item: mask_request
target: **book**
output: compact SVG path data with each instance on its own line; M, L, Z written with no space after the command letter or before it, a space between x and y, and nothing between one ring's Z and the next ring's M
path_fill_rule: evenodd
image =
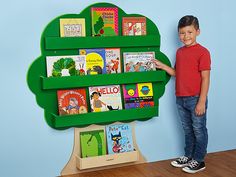
M87 109L86 94L86 90L83 88L79 89L75 89L59 90L57 91L58 105L59 115L63 115L80 114L87 113Z
M79 49L79 54L82 55L86 55L86 61L85 59L86 65L86 73L87 75L104 74L106 73L106 56L105 49L101 49L103 48L99 49Z
M154 106L153 94L153 90L152 83L138 83L136 84L127 84L122 86L123 88L123 93L125 105L125 109L139 108L150 107Z
M91 108L91 112L99 112L106 111L121 110L122 108L121 94L120 87L119 85L111 85L107 86L103 86L93 87L89 87L90 102Z
M118 8L114 7L93 7L91 8L92 20L92 36L113 36L118 35Z
M47 77L57 77L70 76L85 75L86 73L86 69L85 62L86 56L84 55L72 55L68 56L46 56L46 63Z
M146 17L123 17L122 20L122 34L126 36L131 36L146 35Z
M120 73L121 71L121 66L120 53L120 49L118 48L107 48L106 50L105 48L106 56L106 72L107 74L116 73Z
M134 149L132 134L132 129L130 125L128 124L113 124L115 125L110 125L106 126L106 130L107 144L108 154L113 154L127 152L133 151Z
M82 132L80 132L80 137L81 153L81 157L83 158L97 156L105 155L106 153L106 149L105 136L104 131L102 128L101 130L97 130Z
M155 58L155 52L125 52L123 53L124 67L124 72L137 72L150 71L154 71L156 70L155 66L151 60Z
M86 36L85 19L83 18L61 18L60 21L60 36L63 37L77 37Z

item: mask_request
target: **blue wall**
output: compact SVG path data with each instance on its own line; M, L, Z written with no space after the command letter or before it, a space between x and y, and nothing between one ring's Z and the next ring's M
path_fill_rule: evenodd
M56 131L47 126L43 118L43 110L36 105L35 97L28 88L26 82L26 73L33 60L40 55L40 37L45 26L54 18L60 15L70 13L79 13L90 4L97 2L93 0L83 1L73 0L49 1L45 0L37 1L24 0L18 1L9 0L0 3L0 35L1 67L0 72L1 84L0 88L2 113L0 117L0 170L1 176L49 177L58 175L68 160L72 151L73 143L73 130ZM123 9L127 13L133 13L142 14L150 18L159 28L161 35L161 49L170 59L173 65L175 61L175 50L182 45L178 42L176 27L179 18L187 14L192 14L198 17L200 21L201 33L198 39L199 43L205 46L211 51L212 59L211 85L209 95L208 127L209 131L209 141L208 152L214 152L236 148L236 110L235 106L236 96L235 68L236 64L235 55L235 43L236 39L235 30L236 26L235 15L236 2L232 0L207 1L203 0L196 1L190 0L169 0L161 1L155 0L135 1L131 0L121 1L110 1L103 2L111 2ZM144 122L137 122L136 131L138 145L145 157L150 161L155 161L177 157L183 153L183 132L176 112L174 90L174 79L172 78L166 88L165 94L160 100L160 117Z

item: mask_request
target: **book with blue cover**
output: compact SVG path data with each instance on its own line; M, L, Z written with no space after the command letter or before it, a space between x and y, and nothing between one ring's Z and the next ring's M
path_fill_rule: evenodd
M113 154L127 152L133 151L134 149L132 134L132 127L128 124L113 124L115 125L110 125L106 126L106 134L107 140L108 154Z

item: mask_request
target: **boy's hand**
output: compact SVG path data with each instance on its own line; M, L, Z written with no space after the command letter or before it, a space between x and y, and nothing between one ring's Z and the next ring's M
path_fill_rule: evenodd
M195 108L195 113L197 116L201 116L201 115L205 114L206 108L205 107L205 103L203 102L198 102Z
M166 64L164 64L158 60L157 59L153 59L150 61L154 63L156 68L161 69L163 69L165 65Z

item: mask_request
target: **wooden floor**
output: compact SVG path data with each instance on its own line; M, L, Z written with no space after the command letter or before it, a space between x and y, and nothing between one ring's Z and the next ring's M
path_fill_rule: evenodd
M130 166L123 167L112 169L103 170L72 175L62 176L65 177L236 177L236 150L227 151L208 154L206 158L206 168L205 170L195 174L188 174L182 171L181 168L175 168L170 165L170 160L161 161L149 163Z

